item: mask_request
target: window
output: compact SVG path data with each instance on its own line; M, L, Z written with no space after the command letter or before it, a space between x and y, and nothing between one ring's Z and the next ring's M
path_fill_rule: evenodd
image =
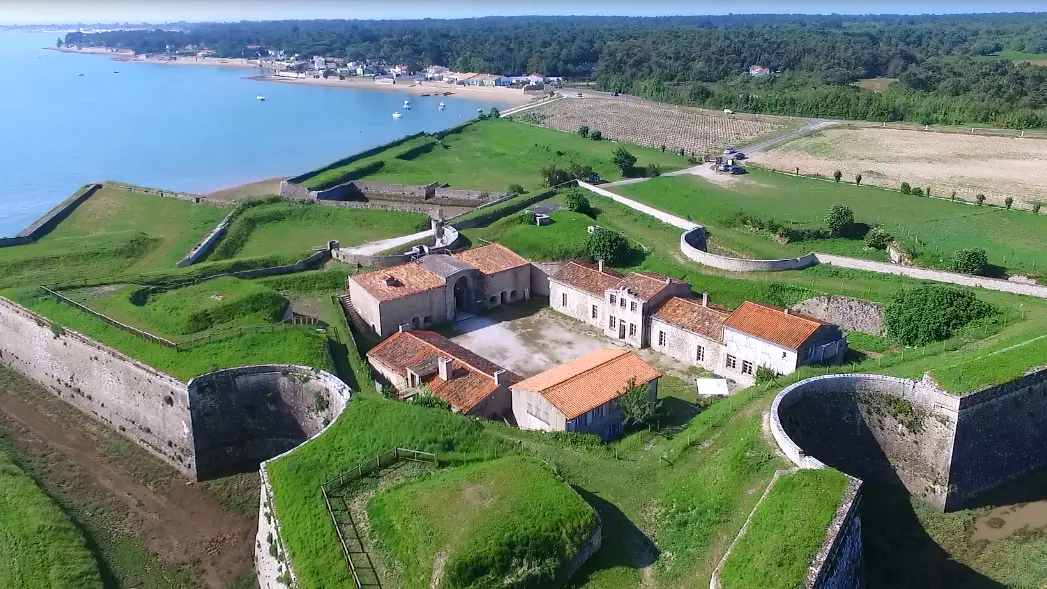
M610 316L609 319L609 327L612 329L616 327L616 319L614 316Z
M566 307L567 305L567 295L568 294L564 293L562 295L562 306Z
M785 359L787 356L787 354L784 350L782 353L782 359Z
M703 346L699 345L697 347L696 360L699 361L704 361L705 357L705 349Z
M737 368L737 358L732 355L727 355L726 360L726 367L733 369Z
M620 308L625 309L626 307L626 299L624 298L620 298Z
M609 298L610 302L611 305L615 305L617 301L616 295L612 294L611 294Z
M598 317L598 306L594 305L593 304L591 311L592 320L593 319L597 319Z
M603 416L604 414L604 406L601 405L593 410L593 414L594 418L599 418Z
M630 323L629 326L629 335L631 336L635 336L636 334L636 324Z
M660 330L659 332L658 339L658 345L660 346L664 346L666 342L666 336L664 331Z
M753 372L753 366L752 362L748 361L743 361L742 366L742 373L751 375Z
M630 302L630 311L635 312L637 309L637 304L634 300L633 302Z
M541 421L547 424L550 423L549 420L548 411L536 407L529 402L527 405L527 413L532 416Z

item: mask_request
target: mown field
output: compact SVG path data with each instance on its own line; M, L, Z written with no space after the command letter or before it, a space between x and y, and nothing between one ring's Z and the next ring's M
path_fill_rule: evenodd
M0 586L11 589L101 589L103 585L97 563L88 548L83 536L73 523L36 484L33 480L14 463L7 454L0 450Z
M208 256L208 260L222 260L238 258L298 253L303 258L316 248L325 248L329 240L337 240L343 248L418 231L428 227L428 216L420 213L349 208L276 200L260 202L257 206L244 207L236 216L227 232Z
M505 192L510 184L518 184L528 191L544 186L538 170L551 164L565 165L571 161L590 166L605 179L617 179L622 177L611 161L611 154L619 145L610 141L595 141L576 135L505 120L488 120L473 123L439 141L429 136L418 138L383 152L319 174L303 182L303 186L313 189L330 187L354 179L359 180L405 184L427 184L434 182L449 184L451 188L487 190ZM638 158L637 167L657 163L664 171L686 167L687 160L679 155L646 148L627 146Z
M690 219L708 228L712 249L754 258L792 257L815 251L872 259L887 259L885 252L867 249L862 239L813 239L784 244L776 241L770 233L739 226L738 215L745 214L797 228L816 229L825 227L824 218L834 204L844 205L854 210L855 222L868 226L882 226L908 250L918 264L930 267L948 267L956 250L967 248L985 249L990 263L1015 272L1034 275L1047 274L1047 250L1040 245L1047 234L1047 216L996 207L978 207L849 184L818 181L751 169L749 174L726 185L715 184L694 176L663 177L613 188L615 192Z

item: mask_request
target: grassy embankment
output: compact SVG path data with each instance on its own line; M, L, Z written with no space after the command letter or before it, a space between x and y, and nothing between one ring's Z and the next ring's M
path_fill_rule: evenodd
M809 569L805 564L812 560L825 540L825 533L837 510L849 481L846 476L836 471L826 470L802 470L782 476L755 512L746 533L735 546L722 569L720 577L724 589L791 589L804 585Z
M103 586L97 564L79 530L52 500L0 448L0 564L0 586L10 589L99 589Z
M621 175L611 162L611 154L620 144L608 141L594 141L577 135L504 120L488 120L473 123L439 141L430 136L421 137L377 154L319 174L303 182L303 186L312 189L326 188L352 180L359 180L417 185L439 182L449 184L452 188L503 191L511 184L518 184L530 191L543 187L539 169L552 164L565 165L571 161L590 166L605 179L619 179ZM687 167L686 159L676 154L628 145L629 150L638 158L637 166L657 164L665 171Z
M501 585L509 578L523 586L547 586L564 583L560 566L574 558L596 528L596 517L592 507L540 462L522 457L508 457L455 469L415 482L409 482L382 492L369 501L368 512L372 527L382 546L402 564L405 587L428 588L433 578L441 579L438 586L447 588ZM435 563L442 563L441 572L434 574Z
M769 232L751 229L738 223L736 216L743 213L803 230L825 228L824 218L832 205L841 204L853 209L856 223L883 227L914 255L915 261L921 266L947 268L956 250L968 248L984 249L991 264L1013 271L1032 274L1047 273L1047 251L1040 245L1047 233L1047 218L1024 211L985 206L979 207L939 199L923 198L877 188L791 177L754 168L744 177L735 179L729 186L720 186L694 176L663 177L640 183L612 188L618 193L702 224L709 230L711 250L758 258L792 257L815 251L886 261L885 252L866 248L862 239L815 239L783 244L776 241Z

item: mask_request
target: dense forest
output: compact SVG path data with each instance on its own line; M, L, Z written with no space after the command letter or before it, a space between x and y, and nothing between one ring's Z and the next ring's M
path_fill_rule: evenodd
M986 57L998 52L1047 53L1047 13L937 16L857 16L745 15L690 17L496 17L456 20L373 21L284 21L180 25L181 30L127 31L67 35L65 43L131 48L138 53L155 53L192 44L212 48L225 57L252 57L271 48L305 56L327 55L420 67L436 63L459 70L521 75L535 71L576 80L595 81L599 89L626 92L654 100L754 112L874 120L899 120L949 124L982 123L1018 128L1047 127L1047 67ZM856 80L875 77L899 78L882 94L855 87ZM748 67L758 64L778 73L760 78L749 77Z

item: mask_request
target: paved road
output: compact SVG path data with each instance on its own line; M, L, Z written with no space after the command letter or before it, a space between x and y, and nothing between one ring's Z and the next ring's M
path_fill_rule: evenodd
M349 248L342 248L347 252L351 254L368 255L373 255L393 248L398 246L407 244L424 238L433 235L433 230L429 229L414 234L397 237L373 242Z

